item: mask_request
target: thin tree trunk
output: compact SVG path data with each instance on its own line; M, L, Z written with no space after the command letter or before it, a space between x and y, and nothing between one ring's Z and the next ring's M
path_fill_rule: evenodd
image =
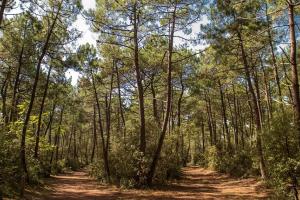
M227 122L226 105L225 106L224 96L222 88L221 82L222 81L218 80L220 96L221 100L222 113L223 117L224 128L226 133L227 147L230 150L232 148L230 138L230 134Z
M36 91L39 79L40 70L41 68L42 62L47 51L49 46L50 39L53 33L54 28L60 12L62 4L62 2L61 2L55 16L53 21L48 31L44 46L43 46L41 54L38 59L36 70L36 72L34 82L32 88L30 100L27 111L25 117L21 134L20 156L20 165L22 172L22 176L20 195L22 198L24 194L24 190L26 179L27 178L28 180L28 175L26 163L26 158L25 145L26 134L30 117L34 102L36 95Z
M59 139L61 131L61 127L63 118L64 106L63 106L60 112L60 117L58 127L57 133L56 131L54 138L55 154L55 158L57 164L58 151ZM53 162L54 153L53 149L51 153L50 166L51 166ZM51 143L51 134L50 136L50 145Z
M271 127L270 121L272 118L272 104L271 93L269 88L269 84L267 79L268 79L267 77L265 68L261 59L261 63L263 74L264 86L265 92L265 96L267 105L268 115L267 113L268 119L267 117L268 121L268 127L270 131L270 125Z
M56 105L56 100L53 104L52 109L50 113L49 121L48 121L45 131L44 135L46 135L49 129L52 130L50 128L54 117Z
M167 74L168 72L167 83L167 105L165 117L161 134L159 140L158 145L153 157L152 163L151 163L149 172L147 176L147 185L151 185L157 164L160 154L163 144L166 132L169 119L170 112L172 99L171 95L172 91L172 81L171 83L172 77L172 63L173 47L173 43L175 28L176 8L176 4L175 7L172 13L172 18L171 20L169 41L168 54L168 69Z
M207 111L208 125L210 136L210 146L214 145L213 144L213 131L212 124L211 115L210 110L211 112L210 107L210 100L208 99L206 94L205 94L206 110Z
M24 47L24 43L23 43L19 57L18 62L18 66L14 83L13 89L13 93L11 107L10 117L9 121L11 122L16 120L17 110L17 103L16 98L19 86L20 78L21 66L22 68L23 63L23 59Z
M153 114L154 117L156 122L160 128L160 120L158 115L157 102L155 89L154 84L154 74L151 78L150 86L151 88L152 98Z
M7 90L9 82L9 75L10 77L9 73L10 73L9 71L8 74L7 74L3 84L1 88L1 92L2 104L2 111L1 109L3 119L4 119L5 124L9 123L8 122L7 109L6 102L7 94Z
M146 148L146 142L145 117L144 98L144 91L142 82L141 71L139 63L139 47L138 42L139 16L139 12L137 9L137 3L136 1L133 7L133 29L134 37L133 35L134 47L134 62L136 77L137 85L138 89L139 107L140 127L140 151L144 154L145 154Z
M103 157L104 167L106 175L106 181L109 182L110 182L110 173L108 157L106 157L106 146L105 142L103 126L102 125L102 121L100 105L97 90L96 88L94 75L92 72L91 76L92 80L92 84L94 92L94 94L96 102L98 113L98 119L100 135L101 136L102 148Z
M205 145L205 129L204 118L202 118L201 125L202 140L202 152L205 153L205 148L206 150Z
M1 6L0 9L0 29L2 27L2 23L4 15L4 11L6 7L7 1L8 0L2 0Z
M126 125L124 113L123 109L123 105L121 95L120 80L119 71L117 62L115 62L115 66L117 82L118 92L119 103L120 113L122 121L123 129L123 135L125 139L126 136Z
M111 123L111 103L112 95L113 85L114 73L112 69L111 78L110 87L109 96L106 95L105 98L106 116L106 134L107 136L106 141L105 156L108 161L109 155L109 147L110 141Z
M183 84L183 80L182 76L183 76L181 72L180 76L180 80L181 90L179 98L177 104L178 109L177 116L177 126L180 127L181 123L181 108L182 98L184 93L184 89L185 89Z
M266 2L266 15L268 31L268 37L271 53L272 57L272 61L274 73L274 78L276 82L278 93L281 103L282 101L282 94L280 85L280 81L278 73L278 68L275 54L273 42L272 35L271 31L272 23L269 17L268 12L268 5Z
M91 158L91 164L94 160L95 150L97 143L97 134L96 119L96 106L94 103L93 108L93 144Z
M250 95L251 93L253 110L255 117L255 121L256 125L257 135L256 143L257 153L259 157L259 162L261 175L263 179L266 179L267 177L265 162L263 155L262 143L261 138L261 127L262 129L261 119L257 102L257 98L252 84L250 71L247 59L246 53L244 49L244 46L241 33L238 30L237 32L239 40L239 43L241 51L242 60L244 65L246 77L246 80L248 84Z
M50 66L48 72L47 77L46 84L44 88L44 91L42 99L41 106L39 112L37 128L36 133L36 140L34 154L34 158L38 158L39 145L40 135L41 124L42 120L42 116L44 108L45 100L47 95L49 84L50 77L52 66Z

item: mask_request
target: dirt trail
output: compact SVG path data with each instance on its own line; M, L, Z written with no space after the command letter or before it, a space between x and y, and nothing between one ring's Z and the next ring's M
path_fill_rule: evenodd
M29 199L77 200L81 199L88 200L140 200L169 200L173 199L190 200L206 200L210 199L223 200L232 200L243 199L241 200L267 199L267 192L261 188L261 184L254 179L235 179L206 169L194 167L187 167L183 169L183 179L177 182L158 189L138 190L123 190L115 187L102 185L96 181L87 176L86 172L75 172L68 174L57 176L46 180L47 189L37 191L26 198Z

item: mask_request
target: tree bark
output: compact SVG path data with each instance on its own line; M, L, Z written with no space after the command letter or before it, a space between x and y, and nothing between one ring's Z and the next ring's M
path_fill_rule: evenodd
M93 144L91 156L91 164L94 160L95 150L97 143L97 134L96 119L96 106L94 103L93 108Z
M123 135L125 139L126 136L126 125L124 113L122 100L121 93L120 78L119 73L118 64L119 63L115 62L115 66L117 82L118 92L119 103L120 113L122 121L123 129Z
M225 129L227 144L227 148L230 150L232 147L230 139L230 134L227 122L226 105L225 106L224 96L222 88L221 82L222 81L218 80L220 96L221 100L222 113L223 117L224 129Z
M1 6L0 9L0 28L1 28L4 15L4 11L6 7L7 1L8 0L2 0Z
M1 88L1 92L2 104L2 111L1 109L3 119L4 119L5 124L9 123L8 122L7 109L6 103L7 93L7 88L8 88L10 72L7 73L9 74L7 74L3 84Z
M41 54L38 59L36 70L36 72L34 82L32 88L30 100L27 111L25 117L23 126L21 134L20 156L20 165L22 172L22 176L20 195L22 198L24 194L24 190L26 179L27 178L28 180L28 175L27 171L26 160L25 144L26 134L30 117L34 102L36 95L36 91L39 79L40 70L41 68L42 62L47 51L49 46L51 36L52 36L54 28L60 12L62 4L62 2L61 2L56 13L53 21L48 31L45 42L43 46Z
M167 103L166 112L163 125L161 134L159 140L158 145L153 157L152 163L151 163L149 172L147 176L147 185L151 185L157 164L163 144L167 129L167 127L169 120L170 111L171 107L172 96L172 81L171 83L172 77L172 64L173 46L173 42L175 29L176 9L176 4L175 7L172 13L172 15L169 34L170 33L169 37L168 58L168 66L167 75L168 73L167 82Z
M92 80L92 84L94 92L94 94L96 102L98 113L98 119L100 135L101 136L102 148L103 157L104 167L106 175L106 181L109 182L110 182L110 174L109 163L106 151L106 146L105 142L103 126L102 125L102 121L100 105L97 90L96 88L94 75L92 72L91 76Z
M300 105L299 88L298 73L296 57L296 40L295 31L294 12L294 5L290 3L289 2L288 8L289 22L289 26L290 32L289 30L290 36L290 58L292 73L292 80L291 78L292 84L292 91L294 107L295 117L296 115L295 122L298 134L299 146L300 148Z
M205 94L206 110L207 111L208 125L210 136L210 146L214 145L213 132L213 130L212 119L210 105L211 107L209 96L208 98L206 94Z
M259 107L257 103L257 98L252 84L250 71L249 66L247 59L246 53L244 47L242 36L239 30L237 32L238 36L240 49L241 51L241 55L245 70L247 84L248 84L249 91L251 95L252 99L252 107L255 118L256 127L257 133L256 143L257 153L259 157L260 172L263 179L267 179L267 174L266 170L265 161L263 155L262 143L261 138L261 131L262 127L260 114L259 111Z
M54 102L52 107L52 111L51 109L49 120L46 127L44 135L46 135L49 129L50 130L52 129L50 128L54 117L56 105L56 102Z
M150 84L152 96L152 101L153 111L153 115L155 120L159 127L160 127L160 121L158 113L157 104L156 93L154 85L154 75L152 75Z
M275 54L273 42L271 29L272 23L269 17L268 12L268 5L266 2L266 17L267 21L268 35L269 44L271 52L272 58L273 69L274 73L274 78L277 86L278 94L281 102L282 104L282 94L280 85L280 81L278 73L278 68Z
M184 92L185 87L184 89L183 79L182 76L183 76L181 72L180 76L180 80L181 90L179 98L177 104L177 110L178 108L177 115L177 126L180 127L181 125L181 107L182 99Z
M23 59L24 47L24 43L23 43L19 57L18 62L18 66L14 83L13 89L13 93L11 105L10 117L9 121L11 122L15 121L17 117L16 118L17 112L17 100L16 102L18 89L19 88L20 78L21 69L23 64Z
M145 122L145 118L144 97L144 91L142 82L141 71L139 63L139 48L138 39L139 19L139 12L137 9L137 2L135 2L133 6L133 29L134 37L133 35L134 47L134 62L136 77L138 91L139 107L140 127L140 146L139 148L142 153L145 154L146 148L146 143Z
M44 91L40 108L39 112L37 128L36 133L36 140L34 154L34 158L38 158L39 145L40 135L41 124L42 120L42 116L44 108L44 106L48 90L50 77L51 72L52 68L52 66L50 65L47 76L46 83L44 90Z

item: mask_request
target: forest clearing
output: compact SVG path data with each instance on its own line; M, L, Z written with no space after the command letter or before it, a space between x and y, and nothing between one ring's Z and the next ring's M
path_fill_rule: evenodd
M258 199L299 200L300 162L300 99L299 76L300 0L0 0L0 199L108 199Z

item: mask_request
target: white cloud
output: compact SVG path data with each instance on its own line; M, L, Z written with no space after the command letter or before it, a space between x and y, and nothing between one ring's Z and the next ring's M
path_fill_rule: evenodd
M84 6L84 10L85 8L86 10L95 8L96 4L95 0L82 0L82 5Z
M91 31L89 26L86 21L82 15L79 15L77 19L74 23L73 26L82 33L82 37L78 39L77 44L78 46L84 44L88 43L93 45L96 46L97 34ZM77 72L71 69L69 69L65 74L65 75L68 79L71 78L71 84L74 86L78 85L77 84L77 82L80 77L80 73ZM82 0L82 4L85 10L92 9L94 9L96 5L96 4L95 0Z
M75 71L76 70L70 69L68 69L65 74L66 78L69 79L71 78L71 84L74 86L76 86L79 78L80 78L80 73Z

